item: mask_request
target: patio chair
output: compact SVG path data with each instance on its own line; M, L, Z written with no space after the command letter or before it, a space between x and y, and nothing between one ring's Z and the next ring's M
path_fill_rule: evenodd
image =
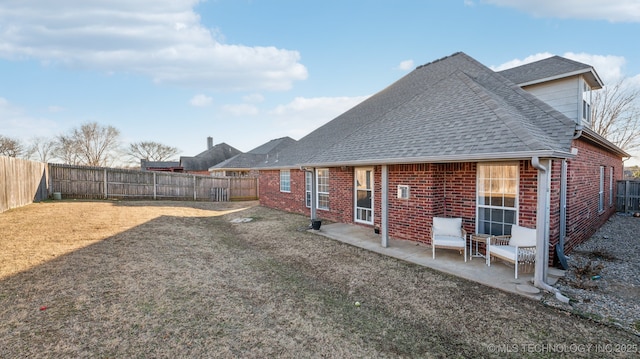
M432 236L432 245L433 259L435 259L435 248L456 249L464 254L464 261L467 262L466 241L466 232L462 226L462 218L451 218L433 217Z
M515 277L517 280L519 271L523 273L533 271L536 254L536 229L534 229L513 225L511 229L511 235L492 236L487 247L488 265L490 266L491 262L491 258L495 257L514 264L515 268Z

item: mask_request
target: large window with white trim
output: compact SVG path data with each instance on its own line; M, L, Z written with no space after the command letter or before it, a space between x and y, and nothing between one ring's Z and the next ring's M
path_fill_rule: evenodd
M281 170L280 173L280 191L283 192L290 192L290 170Z
M512 225L517 223L518 214L517 210L518 206L518 173L519 167L518 163L478 163L477 188L477 232L482 234L501 235L510 234Z
M318 169L316 173L317 193L317 209L329 210L329 169Z

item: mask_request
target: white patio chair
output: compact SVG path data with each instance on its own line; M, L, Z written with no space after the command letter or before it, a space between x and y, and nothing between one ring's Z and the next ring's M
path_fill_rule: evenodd
M433 259L435 259L435 247L447 249L456 249L464 254L464 261L467 261L466 231L462 227L462 218L451 218L433 217L433 224L431 233L432 235L432 245Z
M513 225L511 231L511 235L496 236L492 236L487 248L488 264L490 266L492 256L514 264L515 268L515 277L517 280L519 271L523 273L533 271L536 254L536 229L534 229Z

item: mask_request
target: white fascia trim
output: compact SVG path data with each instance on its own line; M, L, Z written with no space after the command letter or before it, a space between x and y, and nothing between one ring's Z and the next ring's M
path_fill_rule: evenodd
M511 153L494 153L471 155L455 155L426 157L404 158L379 159L346 161L342 161L319 163L311 163L301 164L298 166L311 167L329 167L352 166L364 166L402 164L425 163L440 163L463 162L485 162L487 161L524 159L528 160L533 157L546 158L570 159L576 156L569 152L548 150L548 151L513 152Z
M559 75L554 76L521 83L518 83L518 86L523 87L552 81L565 78L579 75L589 73L593 76L594 79L599 85L601 89L604 85L603 82L595 71L592 68L588 69L580 70L568 73L564 73ZM593 89L598 89L597 87Z

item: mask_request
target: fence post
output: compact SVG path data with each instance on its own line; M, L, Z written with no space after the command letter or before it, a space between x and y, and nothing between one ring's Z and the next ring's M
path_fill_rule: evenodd
M107 177L107 168L105 168L104 171L104 176L103 174L104 179L104 183L103 187L104 197L106 199L108 199L108 194Z
M628 211L629 204L630 198L629 189L630 181L628 180L626 181L625 182L625 186L624 205L624 213L627 213Z
M196 201L197 199L197 194L196 179L196 175L193 175L193 200Z
M153 172L153 199L156 200L157 198L157 186L156 188L157 181L156 176L156 172Z

